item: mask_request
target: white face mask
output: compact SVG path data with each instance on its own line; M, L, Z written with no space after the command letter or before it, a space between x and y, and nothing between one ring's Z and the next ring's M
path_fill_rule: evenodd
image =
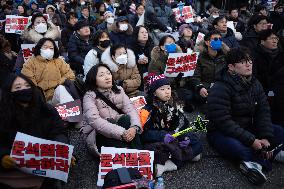
M54 54L54 50L48 49L41 49L41 56L46 59L49 60L53 59Z
M85 1L84 1L80 3L83 7L85 5Z
M220 16L218 15L212 15L213 18L218 18Z
M35 26L35 30L39 33L45 33L47 30L47 24L45 23L41 23Z
M121 31L126 31L128 28L128 24L121 24L120 23L119 28Z
M110 24L113 24L114 22L114 18L112 17L110 17L106 19L106 22Z
M116 62L119 64L123 65L127 64L127 57L128 59L127 54L122 54L124 55L121 55L116 58Z

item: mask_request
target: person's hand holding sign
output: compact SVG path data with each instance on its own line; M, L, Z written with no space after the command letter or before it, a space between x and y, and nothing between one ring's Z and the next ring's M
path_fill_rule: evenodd
M1 160L1 164L3 168L8 169L13 169L17 167L16 165L16 161L11 157L9 155L5 155Z
M208 96L208 92L207 89L203 87L203 88L200 89L200 95L205 98Z
M127 130L125 132L122 137L123 137L123 139L127 142L128 142L132 141L136 134L136 129L133 127L132 127Z

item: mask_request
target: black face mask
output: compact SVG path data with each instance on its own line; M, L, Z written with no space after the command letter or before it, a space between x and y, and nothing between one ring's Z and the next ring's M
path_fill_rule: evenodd
M12 92L12 96L14 100L20 103L30 103L32 99L33 93L33 92L32 88L28 88L30 89L25 89L17 91Z
M100 41L100 46L104 48L107 48L110 44L110 40L103 40L105 41Z

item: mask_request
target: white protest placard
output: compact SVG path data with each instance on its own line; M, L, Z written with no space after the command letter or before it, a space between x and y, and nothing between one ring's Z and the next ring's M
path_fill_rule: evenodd
M134 106L137 110L139 110L145 106L147 104L144 96L139 96L131 98L130 99L132 102Z
M144 176L148 179L153 179L153 172L154 152L152 151L143 150L131 149L122 148L106 147L102 147L101 152L99 170L97 185L98 186L102 186L104 183L104 178L107 173L112 170L115 169L124 167L129 168L137 168L143 176Z
M199 44L200 42L204 40L205 33L204 35L203 33L199 32L197 38L196 39L196 43L194 44Z
M22 34L22 33L25 29L28 24L28 17L19 16L13 15L6 15L5 34L6 33L11 33Z
M23 133L17 132L10 155L17 163L17 165L21 171L35 175L57 179L67 182L70 165L74 147L70 145L59 142L52 141L43 139L28 135Z
M34 49L36 45L37 44L21 44L21 48L24 60L24 62L27 62L28 59L33 56ZM58 41L55 41L56 46L58 47Z
M184 73L183 77L186 77L193 76L196 66L198 58L199 53L198 52L195 52L191 53L170 53L166 64L166 68L164 74L167 77L178 77L176 76L180 73Z
M193 10L191 6L184 6L182 10L182 14L181 16L181 12L179 8L176 8L172 9L173 12L175 16L177 22L180 23L183 21L186 23L189 23L194 22L193 14Z
M227 21L227 27L233 30L233 32L236 32L235 26L233 21Z

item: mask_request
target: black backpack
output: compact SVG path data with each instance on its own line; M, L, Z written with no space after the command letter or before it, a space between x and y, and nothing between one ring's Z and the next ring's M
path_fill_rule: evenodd
M119 186L125 184L131 183L132 181L133 180L142 178L142 176L138 169L132 168L126 168L125 167L121 168L115 169L107 173L104 179L104 184L102 188L103 189L109 188L110 187Z

